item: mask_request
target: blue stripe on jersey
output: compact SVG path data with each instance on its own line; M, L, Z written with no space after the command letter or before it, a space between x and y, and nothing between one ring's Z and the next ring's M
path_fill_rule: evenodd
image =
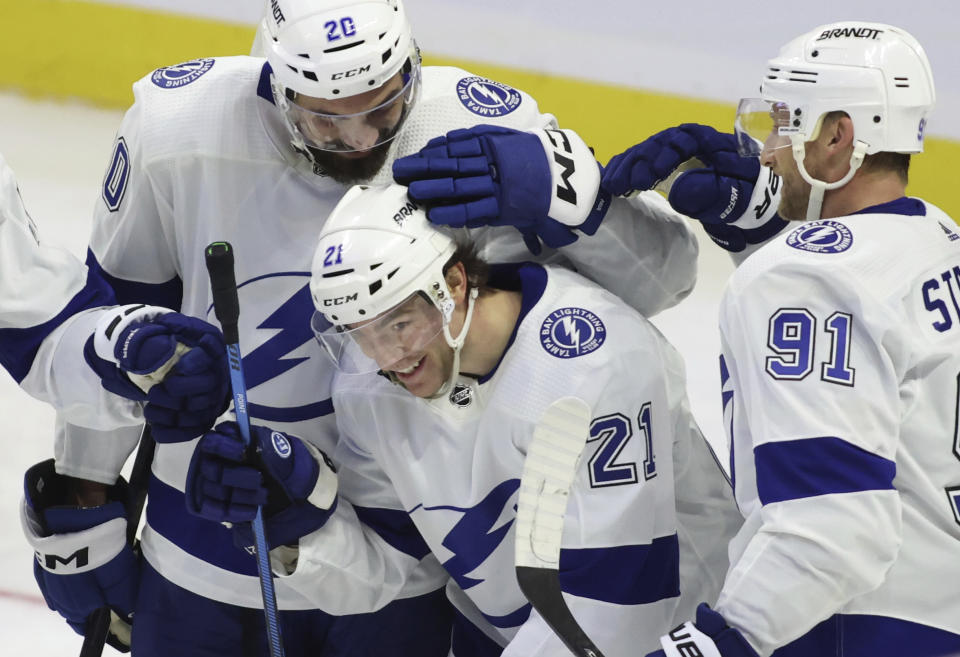
M116 305L114 295L108 284L93 270L88 268L87 277L84 287L75 295L55 317L41 324L26 328L10 328L0 329L0 365L20 384L30 371L41 344L45 338L71 316L81 311L95 307ZM28 291L23 292L28 295Z
M185 494L151 475L148 491L148 501L146 509L147 523L160 534L188 553L213 565L232 572L253 576L257 575L256 559L234 544L232 531L220 524L186 513Z
M496 643L462 614L459 610L453 607L453 625L450 652L457 657L500 657L503 651L503 647Z
M265 406L248 402L248 413L251 418L267 421L288 422L298 422L328 415L334 412L332 398L309 404L290 408Z
M268 62L264 62L258 83L257 90L257 95L275 105L270 82L270 78L272 73L272 69Z
M119 304L141 303L158 306L175 310L179 310L182 304L183 288L182 280L177 276L167 282L155 284L131 281L113 276L104 270L92 252L88 249L86 263L89 269L98 273L113 289Z
M418 560L422 559L430 552L429 548L406 511L379 508L361 507L354 506L354 510L361 521L372 529L385 541L394 548Z
M901 197L898 199L885 203L868 207L851 214L861 214L882 213L895 214L907 216L926 216L926 206L920 199L908 197Z
M892 489L896 468L895 462L888 460L836 437L817 437L758 445L754 450L758 494L763 505L784 501L829 494Z
M563 591L581 597L619 605L652 603L664 599L679 596L679 550L677 534L654 539L650 544L618 546L603 548L562 549L560 556L560 583Z
M489 623L495 627L507 629L518 627L524 623L528 619L532 609L532 605L528 603L515 611L503 616L494 616L481 612L484 617Z
M775 651L773 657L872 657L947 657L960 655L960 636L944 630L896 618L868 615L841 615L837 614L820 623L799 639Z

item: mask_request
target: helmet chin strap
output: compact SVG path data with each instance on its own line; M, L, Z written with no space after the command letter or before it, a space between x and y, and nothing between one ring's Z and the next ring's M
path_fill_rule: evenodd
M850 181L862 164L868 145L860 140L856 142L851 157L849 170L840 180L830 183L813 178L807 171L804 164L805 156L805 136L801 134L793 134L790 136L793 155L800 174L804 181L811 185L811 190L806 213L806 220L808 221L820 219L825 191L840 188Z
M472 319L476 299L479 293L479 289L474 287L469 292L466 315L462 329L456 338L452 336L449 330L449 323L445 322L443 328L443 332L446 342L454 351L454 356L450 376L448 379L431 398L437 398L449 393L460 373L460 353L466 338Z

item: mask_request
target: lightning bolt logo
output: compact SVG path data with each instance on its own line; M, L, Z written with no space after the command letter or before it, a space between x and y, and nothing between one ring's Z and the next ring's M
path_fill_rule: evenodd
M580 341L580 330L575 319L571 316L565 316L560 319L560 324L563 331L569 339L568 344L577 351L579 351Z
M803 235L802 240L805 243L817 242L829 237L833 236L837 233L832 227L819 227Z
M483 103L481 99L477 101L490 106L506 108L506 103L502 97L487 85L481 82L471 86L472 95L480 97L490 102L486 103Z
M312 337L310 326L313 308L309 290L309 285L305 285L261 323L256 328L261 329L276 329L276 333L257 348L243 358L247 385L249 389L281 375L307 359L303 357L286 359L286 355L307 343Z
M470 111L475 114L486 117L494 117L503 116L512 112L522 103L522 95L511 87L477 76L460 79L456 86L457 95L462 104Z
M443 540L442 545L453 553L452 557L442 564L463 590L467 590L485 581L467 575L482 565L500 545L514 522L515 515L498 527L497 521L503 516L506 506L518 491L520 483L519 479L511 479L503 482L490 491L478 505L467 508L448 506L424 507L425 512L442 510L459 512L463 514L461 518Z

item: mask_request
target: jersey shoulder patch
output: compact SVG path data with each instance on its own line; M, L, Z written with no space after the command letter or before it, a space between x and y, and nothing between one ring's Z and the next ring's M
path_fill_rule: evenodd
M835 254L849 250L853 244L853 235L851 230L843 223L833 220L818 220L803 224L786 236L786 244L794 249L823 254Z
M150 75L151 82L156 86L162 89L176 89L191 84L211 70L216 60L212 58L204 58L187 61L176 65L159 68Z
M507 85L480 76L468 75L456 81L456 96L465 108L476 115L487 118L504 116L513 112L522 104L523 98L519 91Z

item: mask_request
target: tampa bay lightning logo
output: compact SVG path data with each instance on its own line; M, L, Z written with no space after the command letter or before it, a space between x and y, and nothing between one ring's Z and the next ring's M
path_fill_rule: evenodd
M542 346L550 355L560 358L572 358L588 354L598 349L606 340L606 330L603 321L590 311L582 308L567 307L552 312L542 323L539 334Z
M287 439L282 433L275 431L271 432L271 440L274 450L281 458L285 459L289 457L292 451L291 445Z
M820 220L807 223L793 231L786 239L788 245L796 249L817 253L833 254L840 253L849 249L853 242L852 234L848 227L836 221L824 220Z
M518 91L506 85L480 77L475 76L461 79L457 84L457 95L463 105L472 112L478 115L486 117L496 117L503 116L512 112L520 106L523 97Z
M511 479L502 482L491 490L476 506L468 508L449 506L423 507L427 512L450 511L461 513L462 517L447 534L441 544L454 555L443 563L445 569L463 590L467 590L485 581L468 575L479 567L498 549L515 521L515 514L506 512L509 503L513 501L519 488L520 479Z
M173 66L165 67L155 70L151 76L151 81L158 87L165 89L179 88L193 82L205 74L213 67L215 60L210 58L203 58L186 62Z

